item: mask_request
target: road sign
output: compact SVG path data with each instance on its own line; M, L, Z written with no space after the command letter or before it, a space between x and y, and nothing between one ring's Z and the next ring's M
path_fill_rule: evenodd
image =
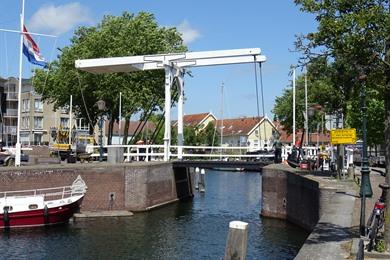
M357 141L356 134L356 129L354 128L350 128L352 129L337 129L331 130L330 138L333 145L336 144L356 144L356 139Z

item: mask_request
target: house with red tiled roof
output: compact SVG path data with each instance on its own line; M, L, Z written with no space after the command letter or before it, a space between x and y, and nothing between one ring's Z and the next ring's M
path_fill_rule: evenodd
M141 138L146 139L153 133L156 127L154 123L154 122L149 121L145 122L137 121L130 121L127 133L128 133L128 141L135 135L138 133L140 134ZM123 138L125 129L125 121L123 120L119 123L121 123L120 128L118 122L113 123L113 127L112 144L117 144L122 143ZM104 131L107 136L108 130L108 124L105 124L105 128Z
M210 112L211 113L204 113L194 114L184 115L183 118L183 125L189 127L198 129L196 130L198 131L202 131L208 124L212 122L216 122L217 118ZM177 121L173 121L175 122L172 122L172 127L177 127Z
M308 138L308 142L309 146L313 146L326 145L330 144L330 136L329 131L325 130L324 133L318 132L309 132ZM280 135L279 137L281 142L286 145L292 145L293 141L293 135L288 133L284 130L282 125L278 121L274 121L274 124L278 130L278 131ZM295 139L297 144L302 140L302 129L301 131L300 129L296 131L296 135ZM303 144L307 143L306 142L306 136L304 136L303 139Z
M277 130L273 122L266 117L244 117L240 118L232 119L217 120L217 128L220 135L222 139L222 145L227 146L234 146L238 147L243 146L248 146L252 150L256 150L263 147L270 146Z

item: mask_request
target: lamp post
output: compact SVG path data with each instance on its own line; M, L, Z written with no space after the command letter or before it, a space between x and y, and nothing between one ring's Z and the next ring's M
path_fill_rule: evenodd
M104 120L103 115L105 108L105 102L104 100L101 100L97 101L98 110L99 110L101 114L100 117L98 124L99 130L99 154L99 162L102 162L103 160L103 122Z
M366 88L365 83L366 75L359 75L359 79L362 83L361 89L362 107L361 106L362 114L362 121L363 143L363 153L361 173L361 180L360 193L361 201L360 224L360 235L364 237L366 232L365 221L365 203L366 197L372 197L372 191L369 174L370 172L368 165L367 150L367 117L366 94Z

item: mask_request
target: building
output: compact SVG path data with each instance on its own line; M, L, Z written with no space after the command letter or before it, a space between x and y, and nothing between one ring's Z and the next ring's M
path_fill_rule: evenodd
M218 120L217 119L211 112L209 113L204 113L185 115L183 117L183 126L194 128L195 128L197 133L201 131L206 128L209 123L214 123ZM177 127L177 121L173 121L172 123L172 127Z
M231 146L236 147L247 146L251 150L255 150L266 147L271 145L276 132L277 134L277 129L273 123L266 117L244 117L240 118L232 119L217 120L217 128L220 136L222 140L221 142L223 146Z
M319 132L309 132L308 139L308 146L314 146L325 145L329 145L330 143L330 136L329 131L325 130L324 131L323 133ZM278 121L274 121L274 124L277 128L280 135L279 137L281 142L285 145L290 146L293 144L293 135L288 133L284 130L282 125ZM302 131L303 130L299 129L296 131L296 135L295 139L296 145L300 145L299 144L302 139ZM306 141L306 136L304 136L303 139L303 145L305 145Z
M131 121L129 122L127 142L128 141L129 142L132 138L133 140L135 136L138 132L138 137L143 140L150 140L151 137L156 128L155 123L153 122L148 121L144 122L140 121ZM122 144L125 128L125 121L121 120L120 130L118 122L115 122L113 125L112 138L111 143L114 144ZM107 140L108 138L107 133L109 132L108 129L109 125L107 121L106 120L105 127L105 139ZM134 140L135 141L134 143L139 140Z
M54 111L54 105L43 101L41 96L35 92L30 79L22 79L21 103L20 140L22 145L47 145L53 142L53 131L61 129L65 131L69 131L69 127L79 131L88 131L88 127L82 119L76 119L72 114L72 122L70 122L69 108L61 108ZM5 112L2 111L2 123L1 132L2 142L7 146L12 146L16 144L17 138L18 97L19 80L13 77L5 79L0 78L0 89L5 93Z

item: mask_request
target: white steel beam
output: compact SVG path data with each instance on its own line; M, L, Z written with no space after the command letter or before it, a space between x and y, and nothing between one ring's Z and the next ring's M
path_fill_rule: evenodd
M163 69L165 65L171 64L182 68L186 67L207 66L229 64L234 64L254 62L263 62L266 60L265 56L260 55L260 48L254 48L252 49L220 50L216 51L193 52L173 54L168 54L122 57L75 60L75 67L85 71L97 74L102 73L127 72L142 70L146 70Z

